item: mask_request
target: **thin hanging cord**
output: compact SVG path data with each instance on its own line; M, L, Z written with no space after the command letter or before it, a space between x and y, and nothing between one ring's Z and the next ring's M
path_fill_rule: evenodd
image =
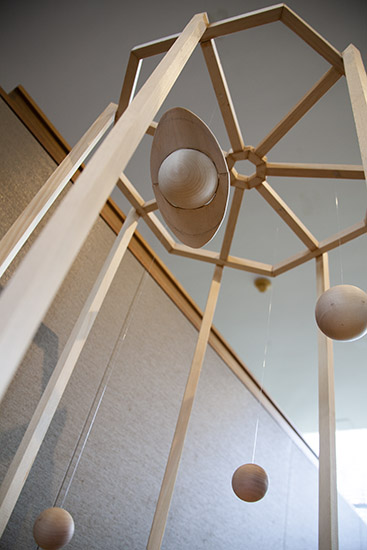
M131 302L125 319L115 343L109 360L87 417L82 429L59 490L55 500L54 506L58 506L63 507L76 472L93 426L100 407L110 379L116 365L115 359L120 352L127 334L137 305L141 297L146 280L150 273L154 261L154 257L148 270L144 270L138 286Z
M252 456L251 463L254 463L256 450L258 433L261 402L260 402L263 392L265 371L267 358L269 338L270 334L270 324L272 307L273 297L273 285L271 285L270 296L269 301L267 321L266 337L265 341L264 352L260 385L260 392L258 396L257 416L254 439ZM277 226L276 235L276 240L274 250L274 255L273 262L275 257L275 253L277 249L279 228Z
M344 277L343 276L343 265L342 261L341 244L341 237L339 236L339 246L338 244L339 254L340 269L341 277L341 284L343 284ZM341 230L340 227L339 207L339 203L337 195L335 190L335 200L336 210L337 226L339 235Z

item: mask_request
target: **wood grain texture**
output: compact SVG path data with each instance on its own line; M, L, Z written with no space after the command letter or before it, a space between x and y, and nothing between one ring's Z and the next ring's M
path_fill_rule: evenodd
M358 165L337 165L315 164L278 163L272 163L268 162L266 165L266 175L273 176L287 177L316 178L354 179L365 179L363 167Z
M281 21L317 52L319 54L335 67L340 74L344 74L343 60L340 52L335 48L292 10L287 6L285 4L281 14Z
M17 367L41 321L101 209L144 134L146 129L160 107L201 37L207 25L206 17L200 13L190 21L174 45L157 67L111 131L80 176L78 184L71 189L37 240L3 293L0 302L0 354L3 371L0 389L1 400L16 371ZM60 232L60 227L64 227L64 232Z
M343 57L348 88L357 134L365 177L367 180L367 76L359 50L351 44L346 49L343 53Z
M102 268L68 339L24 435L1 486L0 491L0 538L4 530L12 512L54 415L85 343L106 295L137 226L139 216L133 208L128 215Z
M197 343L183 398L169 455L158 501L147 546L147 550L156 550L160 549L164 532L171 500L185 439L202 366L208 342L209 336L219 292L223 269L222 267L216 266L214 272L205 310L201 325Z
M335 406L334 383L333 348L332 341L318 330L319 385L319 513L319 548L327 550L338 550L338 521L337 498L336 467L335 428ZM326 253L316 258L316 278L317 294L319 298L330 286L328 255Z
M117 106L111 103L101 114L65 158L27 206L2 239L0 243L0 278L28 238L32 233L48 210L63 190L71 177L91 151L103 136L112 123Z
M303 97L290 111L256 147L255 152L259 157L263 157L312 107L339 79L341 75L335 68L331 68L327 72Z
M267 182L263 182L255 188L260 194L300 239L310 250L314 250L318 248L319 244L317 240L286 204L281 198Z
M244 143L241 132L226 79L215 44L214 40L206 42L202 42L201 46L205 59L213 86L222 115L227 132L233 151L239 151L243 149Z

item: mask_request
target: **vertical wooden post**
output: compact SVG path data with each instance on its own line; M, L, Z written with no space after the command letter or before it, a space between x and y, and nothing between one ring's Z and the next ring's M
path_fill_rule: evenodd
M117 237L89 295L57 363L20 444L0 488L0 537L1 537L13 510L54 415L85 343L96 318L137 226L139 216L133 207L129 213Z
M346 49L343 53L344 66L355 123L365 176L367 179L367 76L359 50L351 44Z
M338 550L338 522L337 499L336 464L335 431L335 405L333 359L333 346L332 341L319 330L318 335L319 375L319 501L319 550ZM316 281L318 297L330 287L328 254L325 253L316 258Z
M216 266L212 281L193 359L184 394L169 455L158 501L147 546L147 550L159 550L161 546L175 482L191 412L196 392L209 337L220 287L223 269L223 266Z

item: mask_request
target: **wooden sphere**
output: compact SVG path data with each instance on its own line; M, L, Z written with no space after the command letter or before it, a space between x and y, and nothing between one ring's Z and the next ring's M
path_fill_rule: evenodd
M197 150L184 148L176 150L166 157L160 166L158 173L158 183L160 191L167 201L174 206L185 209L196 209L210 202L215 194L218 184L218 176L216 168L211 159L203 153Z
M319 298L316 304L315 315L317 324L321 331L327 336L335 340L351 341L362 337L367 331L367 294L359 288L351 285L337 285L324 292Z
M259 465L252 463L241 465L234 473L232 479L232 488L236 495L242 500L248 502L256 502L264 497L268 488L268 477L264 469Z
M72 517L69 512L61 508L56 507L52 507L45 510L39 515L34 524L33 531L33 535L36 542L43 550L56 550L67 544L71 539L74 533L74 522Z

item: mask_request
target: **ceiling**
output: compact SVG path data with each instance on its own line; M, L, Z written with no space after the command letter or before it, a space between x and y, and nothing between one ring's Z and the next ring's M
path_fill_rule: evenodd
M124 4L117 0L65 2L3 0L0 30L2 88L9 91L21 83L72 146L111 100L117 103L130 49L136 45L179 32L196 12L207 11L211 22L265 7L260 1L216 0L178 2L165 0ZM316 298L314 261L310 261L272 280L271 289L262 294L254 286L255 275L226 267L214 323L259 380L262 376L262 368L265 358L264 387L299 430L304 433L317 431L317 332L313 316ZM327 70L329 64L283 25L278 22L218 39L216 43L246 145L256 145ZM362 164L345 80L341 79L267 155L271 162ZM367 191L364 181L268 177L268 181L316 237L321 240L361 220L366 213ZM302 250L304 246L255 190L246 191L231 251L232 255L273 264ZM351 43L360 49L366 65L367 55L367 9L365 1L295 0L287 2L291 8L341 52ZM367 337L352 343L335 343L336 412L339 429L367 428L367 409L365 405ZM188 63L156 119L168 108L179 106L192 110L209 125L224 150L230 147L202 54L199 48ZM213 271L213 265L167 254L142 221L139 230L203 309ZM353 284L366 290L367 256L367 237L363 236L330 252L331 284ZM146 200L153 199L149 171L151 137L146 136L127 168L126 174ZM159 61L159 56L144 61L139 87ZM219 251L224 227L205 248ZM235 168L243 174L253 173L253 167L243 160ZM128 204L118 191L113 196L126 212Z

